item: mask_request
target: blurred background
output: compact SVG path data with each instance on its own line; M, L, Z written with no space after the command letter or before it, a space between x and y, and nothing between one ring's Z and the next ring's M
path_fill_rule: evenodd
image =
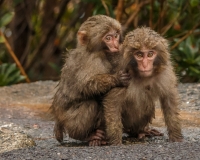
M66 53L66 49L71 49L76 47L76 34L81 24L90 16L98 14L104 14L114 18L121 22L124 30L124 35L138 26L148 26L158 32L170 41L170 49L172 54L172 58L176 72L181 82L200 82L200 0L0 0L0 86L9 85L21 82L25 82L41 80L59 80L60 73L63 63L63 59Z

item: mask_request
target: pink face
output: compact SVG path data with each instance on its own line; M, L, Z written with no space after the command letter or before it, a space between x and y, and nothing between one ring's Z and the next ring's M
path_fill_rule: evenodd
M155 50L141 49L143 50L136 51L134 54L134 56L137 62L138 66L138 68L140 76L147 77L152 75L153 71L153 63L157 55L157 52Z
M119 42L120 36L119 32L115 30L112 30L108 32L103 38L104 39L102 39L108 48L110 52L118 52L119 50Z

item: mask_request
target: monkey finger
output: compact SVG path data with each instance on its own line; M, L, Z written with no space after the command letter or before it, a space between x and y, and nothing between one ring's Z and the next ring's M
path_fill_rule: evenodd
M93 140L89 142L89 146L96 146L97 144L96 140Z
M123 73L120 74L124 76L130 77L130 74L128 73L123 72Z
M126 72L120 72L118 73L122 76L128 76L129 78L130 74Z
M93 146L93 142L95 141L91 140L93 141L89 141L89 146Z
M107 143L107 141L102 140L101 143L101 145L106 145Z
M101 141L99 140L95 140L94 146L101 146Z
M93 146L97 146L98 145L98 141L96 140L94 140L94 142Z
M164 134L154 129L153 129L149 132L153 135L158 136L163 136Z
M101 146L101 141L98 141L98 146Z
M149 130L145 130L145 132L147 135L154 136L163 136L164 134L155 129L147 129Z
M96 132L97 134L97 132L102 134L105 135L105 132L103 130L97 129Z
M121 76L120 79L123 80L130 80L132 78L128 76Z
M95 137L96 136L97 136L101 139L105 139L105 136L100 133L96 133Z
M94 135L90 137L89 140L101 140L102 138L96 135Z
M139 134L138 135L138 139L140 140L144 139L146 134L145 133L141 133Z

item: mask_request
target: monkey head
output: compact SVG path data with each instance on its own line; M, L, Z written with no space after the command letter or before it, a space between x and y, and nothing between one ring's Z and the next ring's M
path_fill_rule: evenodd
M123 43L122 50L125 61L125 65L131 67L135 76L144 77L150 77L156 74L159 74L166 66L169 61L168 43L166 39L165 39L156 32L146 27L142 27L134 30L128 33L125 37L125 39Z
M78 31L77 36L77 40L78 42L77 47L86 47L86 49L90 52L97 51L101 51L103 50L109 52L118 52L119 50L119 45L122 40L122 33L121 24L116 20L107 16L103 15L97 15L90 17L83 23Z

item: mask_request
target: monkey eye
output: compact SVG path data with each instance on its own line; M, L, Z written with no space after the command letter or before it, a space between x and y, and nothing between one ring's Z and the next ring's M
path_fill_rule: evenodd
M139 59L143 58L143 53L141 52L136 52L136 54L135 54L138 59L139 57Z
M107 36L104 38L108 41L109 41L113 38L111 36Z
M152 57L154 55L154 51L149 51L147 55L148 57Z
M119 34L117 33L113 36L116 38L118 38Z

